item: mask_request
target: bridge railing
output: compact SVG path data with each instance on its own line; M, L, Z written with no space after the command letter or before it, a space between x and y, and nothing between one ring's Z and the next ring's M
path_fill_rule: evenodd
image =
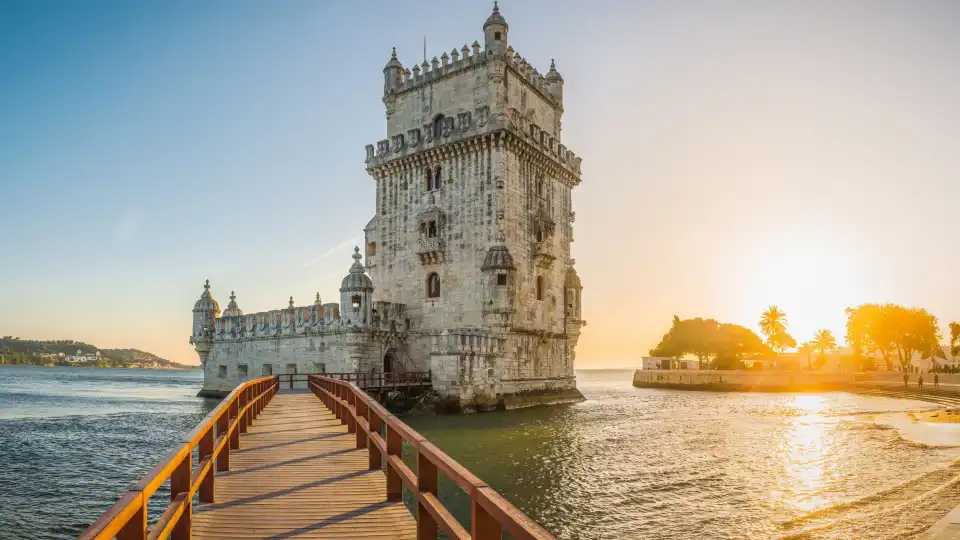
M361 372L314 373L301 374L289 373L278 375L282 388L294 388L295 383L305 383L309 377L313 375L331 378L355 383L361 389L369 389L373 388L384 389L418 387L431 385L431 372L398 371L396 372L377 373Z
M436 540L440 529L453 539L500 540L505 529L516 540L533 539L554 539L552 535L515 507L488 485L389 412L352 382L319 375L310 375L307 382L310 388L347 428L349 433L356 433L356 448L367 448L369 455L368 469L383 470L385 458L387 500L401 501L404 484L414 495L417 506L415 514L418 540ZM471 503L471 531L466 529L439 500L439 472L443 474L469 496ZM410 469L402 459L403 440L416 450L416 472Z
M230 451L238 449L240 434L245 432L278 390L278 377L266 377L246 382L238 386L184 438L180 447L172 451L157 465L114 503L104 514L79 536L80 540L98 539L144 540L148 538L160 538L189 539L191 532L192 500L197 492L201 503L214 503L216 471L228 471L230 466ZM171 502L152 529L148 530L148 518L147 505L150 498L169 478ZM193 450L198 449L198 464L193 468Z

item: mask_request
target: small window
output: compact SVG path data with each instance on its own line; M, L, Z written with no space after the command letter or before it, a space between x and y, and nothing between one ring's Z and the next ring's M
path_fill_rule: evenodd
M246 379L248 374L248 366L244 364L240 364L239 366L238 364L238 375L240 379Z
M353 295L352 298L352 307L354 311L358 311L360 309L361 303L361 296L359 295Z
M442 170L439 165L436 169L434 177L434 189L440 189L442 186Z
M536 195L539 197L543 197L544 189L544 183L542 177L538 177L535 183L535 184Z
M316 373L326 373L325 364L325 363L314 362L313 367L313 372Z
M433 128L433 133L434 139L438 139L442 136L443 130L443 119L444 119L443 115L439 115L434 119Z
M375 256L376 254L376 242L369 242L367 246L367 255L370 256Z
M218 378L222 378L220 379L226 378L227 374L227 366L223 365L219 365L218 368Z
M501 273L497 275L497 285L500 286L506 286L507 284L507 276L505 273Z
M543 276L538 276L536 282L536 298L538 301L542 301L544 297L544 280Z
M438 236L438 228L436 222L431 220L428 224L427 229L427 237L434 238Z
M501 33L499 32L495 32L494 38L496 39L494 40L500 40L501 38Z
M440 279L437 273L430 273L427 279L427 298L440 298Z
M264 364L262 367L262 376L272 376L273 374L272 364Z
M544 239L544 232L542 228L537 228L536 233L536 241L541 243Z
M434 188L434 183L433 179L432 172L429 168L426 171L426 187L427 191L432 191Z

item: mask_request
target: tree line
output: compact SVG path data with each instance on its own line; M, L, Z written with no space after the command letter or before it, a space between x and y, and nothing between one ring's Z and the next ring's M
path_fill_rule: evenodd
M806 369L818 369L825 365L828 354L838 348L837 339L829 329L818 329L809 340L800 343L789 333L786 313L776 306L771 306L760 315L759 326L763 337L742 326L702 318L684 319L674 316L671 328L665 333L656 347L650 350L650 355L678 360L685 355L693 355L699 360L701 369L741 369L745 360L771 359L774 363L789 350L794 350L806 359ZM936 317L922 308L910 308L895 304L876 304L869 303L845 309L847 317L845 341L851 352L853 367L860 370L876 369L876 357L882 358L887 370L911 371L914 356L931 360L934 371L958 372L958 366L951 365L940 344L942 337ZM950 357L960 355L960 322L950 322Z

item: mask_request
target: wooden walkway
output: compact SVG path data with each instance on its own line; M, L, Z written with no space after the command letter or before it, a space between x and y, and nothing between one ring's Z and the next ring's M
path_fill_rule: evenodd
M196 505L192 521L193 537L202 540L208 538L238 539L243 538L416 538L416 521L401 502L386 502L386 479L381 470L369 470L367 449L356 449L356 437L311 393L281 393L274 397L241 439L241 449L231 451L230 470L216 474L215 503Z

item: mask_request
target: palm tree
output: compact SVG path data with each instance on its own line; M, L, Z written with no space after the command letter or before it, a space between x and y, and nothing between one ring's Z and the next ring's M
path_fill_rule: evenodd
M797 353L806 355L808 363L808 369L812 370L812 354L815 350L815 344L811 341L806 341L798 348Z
M813 345L818 354L818 361L822 366L822 360L827 351L834 349L837 347L836 341L831 331L827 329L820 329L815 334L813 341Z
M785 333L787 324L786 314L776 306L770 306L762 315L759 324L761 331L769 342L773 336Z

